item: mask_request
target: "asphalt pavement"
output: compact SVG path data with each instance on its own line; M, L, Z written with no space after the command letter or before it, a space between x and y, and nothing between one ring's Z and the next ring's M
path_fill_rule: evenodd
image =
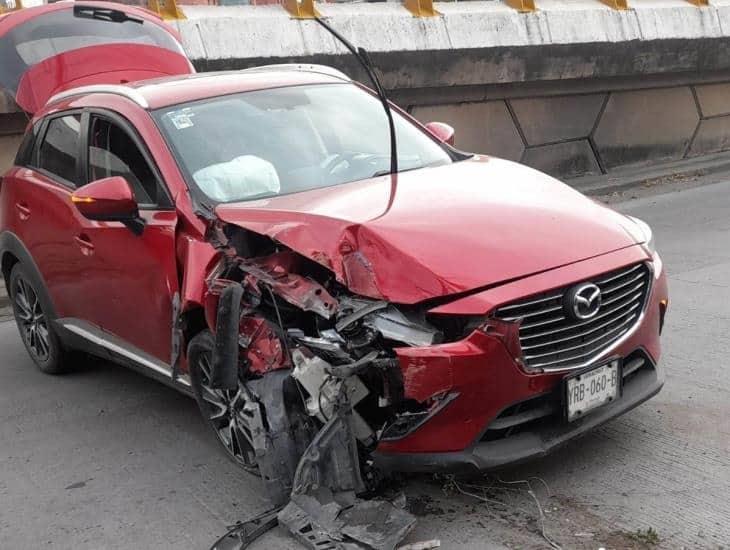
M413 477L402 484L411 510L419 516L418 526L408 541L440 538L444 549L549 548L548 538L564 548L730 548L730 387L727 358L730 352L730 181L662 194L653 194L614 205L620 210L642 218L652 225L669 274L671 302L664 339L665 388L656 398L547 458L489 476L464 479ZM205 549L231 524L268 509L262 482L240 471L219 452L192 400L124 368L96 362L72 374L57 377L40 374L28 359L12 322L0 322L0 549ZM274 530L251 548L272 549L299 548L282 530Z

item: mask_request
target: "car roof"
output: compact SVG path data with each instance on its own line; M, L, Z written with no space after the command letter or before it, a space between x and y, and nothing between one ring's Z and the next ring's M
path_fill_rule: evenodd
M346 75L330 67L317 65L281 64L253 68L240 71L232 71L201 73L174 76L141 81L118 85L96 85L79 87L64 91L50 98L47 103L46 108L59 101L70 97L102 93L124 96L148 111L183 103L243 92L300 85L351 82Z

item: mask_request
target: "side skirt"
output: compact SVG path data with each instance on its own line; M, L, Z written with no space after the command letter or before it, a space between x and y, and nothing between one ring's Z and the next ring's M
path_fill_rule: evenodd
M179 375L173 379L173 368L169 365L130 344L122 339L88 322L73 318L62 318L54 321L59 337L70 348L80 350L125 366L156 380L192 397L193 393L188 375Z

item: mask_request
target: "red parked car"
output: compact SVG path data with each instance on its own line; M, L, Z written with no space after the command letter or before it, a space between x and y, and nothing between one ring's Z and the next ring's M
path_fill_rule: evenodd
M0 17L0 84L16 93L18 105L34 115L15 162L0 183L0 259L23 342L39 369L55 375L75 366L78 350L123 363L196 397L209 425L230 456L244 467L259 468L276 493L287 494L299 457L348 400L349 424L363 469L427 471L493 467L537 457L640 404L661 390L660 335L668 302L666 277L648 225L594 202L549 176L513 162L456 151L450 127L436 123L424 126L393 106L399 172L391 174L387 118L376 94L338 72L324 67L281 65L236 72L195 74L174 31L145 10L103 3L50 4Z

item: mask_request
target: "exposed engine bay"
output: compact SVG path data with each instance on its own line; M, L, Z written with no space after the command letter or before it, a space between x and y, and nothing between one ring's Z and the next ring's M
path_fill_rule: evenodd
M277 520L309 548L358 548L393 549L415 525L415 517L388 502L364 498L376 493L383 477L370 458L379 441L402 437L416 428L450 399L447 394L424 402L404 398L402 371L393 348L432 345L443 341L444 333L426 319L425 312L353 294L325 267L253 232L216 222L208 238L222 253L222 262L209 278L205 312L210 326L215 327L215 343L210 376L210 389L236 395L234 411L241 432L245 434L245 465L261 474L273 504L282 507Z

